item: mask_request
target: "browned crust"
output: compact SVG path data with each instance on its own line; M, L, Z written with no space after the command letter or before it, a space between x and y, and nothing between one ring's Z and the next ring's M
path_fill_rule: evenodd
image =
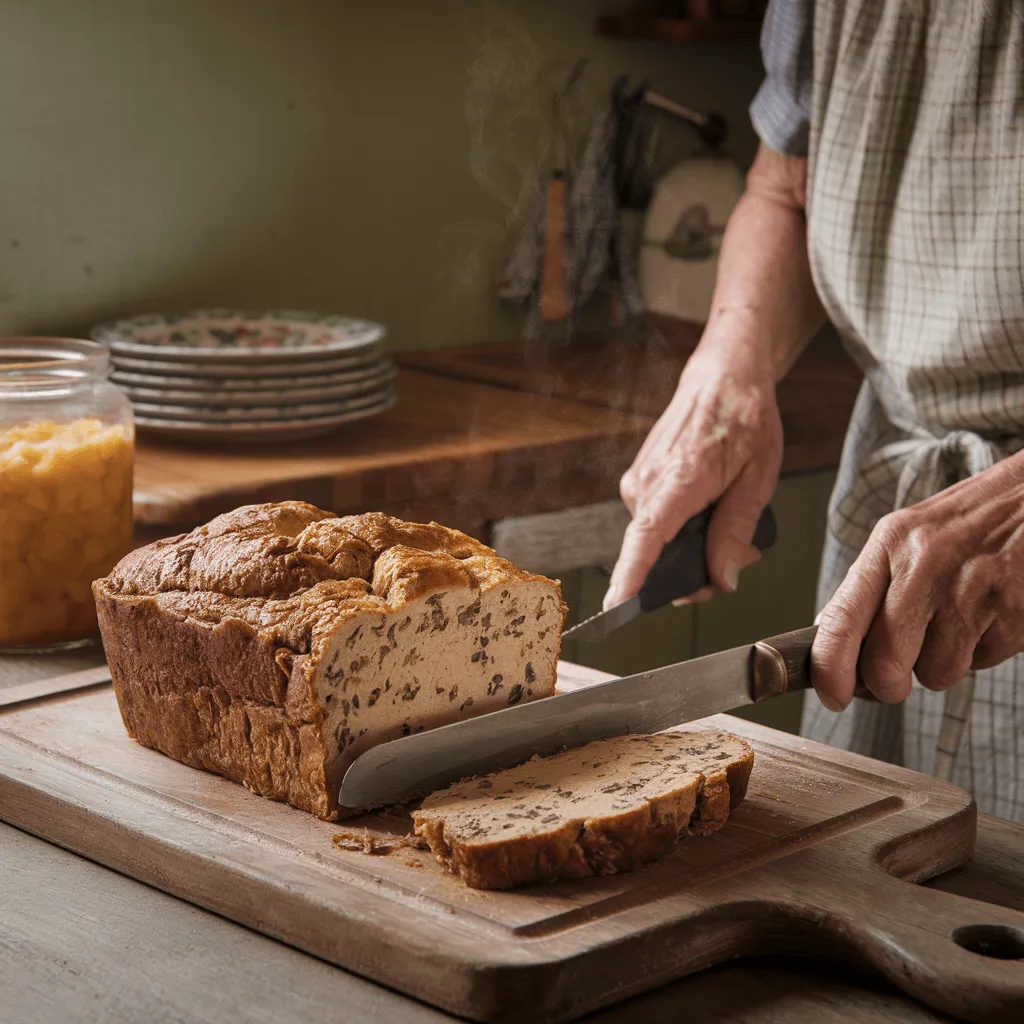
M123 721L131 737L187 764L223 775L264 796L289 803L330 820L338 815L326 788L322 712L316 700L311 672L320 649L344 619L367 613L389 614L429 593L450 587L482 587L504 582L542 581L557 589L557 583L523 572L471 537L437 524L412 524L378 513L339 518L300 501L242 507L184 535L161 540L132 552L106 577L93 584L100 628Z
M134 739L185 764L226 777L267 798L288 803L325 819L333 818L324 773L324 751L319 723L295 723L287 720L281 709L232 698L220 687L160 693L142 683L126 682L123 674L111 672L125 728Z
M727 821L731 810L735 809L745 797L754 759L753 753L747 745L743 757L729 763L724 770L705 776L693 818L688 827L691 835L708 835L720 829Z
M686 836L706 836L722 828L731 812L744 798L754 762L753 751L742 741L745 752L721 769L622 814L570 823L555 832L484 844L450 841L443 816L428 816L413 811L416 832L427 841L439 863L473 889L507 889L523 885L621 873L637 869L674 851Z
M133 739L186 764L225 776L266 797L284 801L323 817L331 817L324 770L325 754L321 731L321 714L302 675L306 657L281 657L292 652L275 647L273 638L235 617L214 623L170 615L154 598L111 595L99 581L94 587L99 623L123 724Z

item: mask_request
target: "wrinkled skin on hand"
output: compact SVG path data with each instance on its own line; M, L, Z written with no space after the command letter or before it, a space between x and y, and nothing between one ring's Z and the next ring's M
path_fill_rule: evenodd
M959 483L918 504L884 517L821 616L812 654L812 681L824 705L834 711L847 707L852 697L858 670L865 685L883 702L901 702L910 694L912 673L929 689L944 691L953 685L969 670L993 667L1024 649L1024 453L1003 460L991 469Z
M731 341L732 327L726 318L707 333L686 367L670 405L652 429L634 463L621 480L621 495L632 516L603 606L610 608L636 593L667 542L673 538L685 521L717 499L719 503L708 530L707 556L711 586L691 599L704 599L716 590L735 591L740 570L761 557L751 542L759 516L772 495L780 469L783 443L772 368L765 347Z

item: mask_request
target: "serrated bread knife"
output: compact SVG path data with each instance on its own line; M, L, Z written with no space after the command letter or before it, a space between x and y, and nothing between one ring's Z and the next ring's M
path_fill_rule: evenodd
M598 739L629 733L650 733L810 687L810 650L817 628L812 626L755 643L504 709L381 744L360 755L345 772L338 799L342 807L354 809L403 803L464 778L521 764L535 755L545 756Z

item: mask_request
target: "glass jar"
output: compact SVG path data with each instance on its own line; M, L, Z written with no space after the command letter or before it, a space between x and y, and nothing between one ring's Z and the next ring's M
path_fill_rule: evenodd
M90 341L43 338L0 338L0 651L59 650L91 643L97 635L96 611L91 591L91 581L107 574L131 546L134 431L131 406L125 395L109 382L109 350Z

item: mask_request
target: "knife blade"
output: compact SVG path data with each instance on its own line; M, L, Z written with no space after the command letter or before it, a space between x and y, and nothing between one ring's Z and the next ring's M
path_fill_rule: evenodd
M402 803L462 779L521 764L535 755L545 756L595 740L628 733L651 733L810 686L810 649L817 628L813 626L756 643L523 704L383 743L362 754L349 767L340 786L339 802L343 808L356 809Z
M677 599L691 595L708 584L709 579L706 561L706 544L708 527L715 508L714 503L687 521L673 540L666 545L638 594L608 610L600 612L563 632L562 640L579 640L588 644L600 641L642 613L653 611ZM774 545L777 535L777 524L770 505L762 511L751 543L762 552Z

